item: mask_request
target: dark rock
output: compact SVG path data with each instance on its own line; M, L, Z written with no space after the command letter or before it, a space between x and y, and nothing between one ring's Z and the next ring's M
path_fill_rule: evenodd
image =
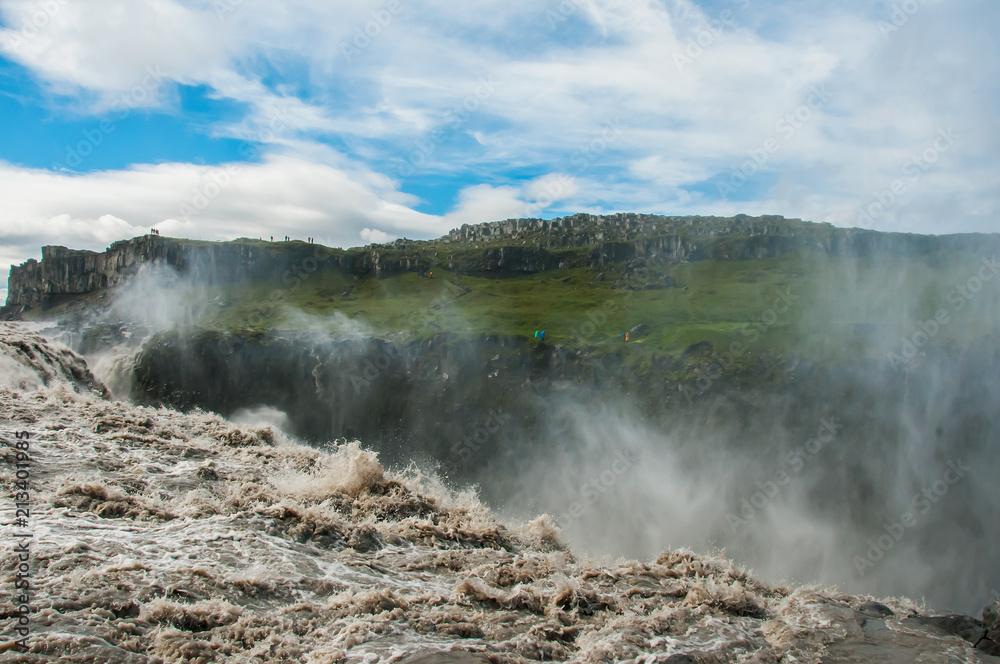
M985 608L983 614L983 622L985 631L985 635L980 642L976 644L977 649L990 655L1000 657L1000 601L995 601Z
M558 259L546 250L538 248L504 247L485 249L478 259L474 259L466 265L455 265L457 271L467 274L474 274L497 273L502 276L523 273L534 273L556 268L558 264Z
M591 252L589 260L592 264L603 265L629 260L635 256L636 249L634 245L624 242L607 242L602 244Z
M714 350L713 345L707 341L703 341L690 345L682 354L682 359L695 358L701 358L711 356Z
M936 628L948 634L960 637L973 644L978 643L986 633L982 622L971 617L963 615L948 615L946 616L918 616L905 619L922 625Z
M181 455L183 458L198 459L202 459L214 454L214 453L209 451L196 448L186 448Z
M363 526L355 528L351 532L347 544L350 547L361 553L380 550L382 546L377 534L372 528Z
M875 616L890 617L894 615L894 612L886 606L880 603L873 601L866 601L858 607L858 611L871 616Z
M400 664L488 664L491 660L483 654L478 654L458 649L454 649L449 652L428 652L411 655L400 661Z
M215 470L208 466L204 466L199 468L196 472L197 477L204 480L213 481L218 480L219 476Z
M986 637L984 637L975 645L976 649L988 655L996 657L1000 657L1000 643Z
M984 626L993 640L1000 642L1000 601L996 601L984 608L983 617Z

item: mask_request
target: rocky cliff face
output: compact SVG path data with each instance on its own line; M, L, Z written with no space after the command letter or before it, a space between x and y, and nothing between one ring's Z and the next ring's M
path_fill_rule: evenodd
M141 403L170 405L183 409L197 407L225 414L265 404L285 412L296 434L316 441L343 437L362 439L394 462L415 451L443 461L453 457L451 447L499 414L517 415L517 422L507 424L506 431L540 429L546 418L539 400L552 390L553 383L584 378L578 352L532 343L523 338L493 336L463 341L443 334L427 340L398 343L371 338L335 340L316 335L226 334L208 331L189 336L174 332L155 335L135 358L133 399ZM484 457L488 446L480 443L477 450Z
M674 262L705 260L745 260L772 257L806 248L836 256L859 256L875 254L919 254L942 248L1000 251L1000 234L935 236L882 233L860 229L844 229L777 216L718 218L621 214L602 216L581 214L559 219L516 219L464 226L435 241L402 240L343 251L299 242L265 243L246 239L223 243L197 242L148 235L114 243L103 253L44 246L41 261L30 260L11 269L7 304L0 312L0 318L14 318L31 308L48 306L67 296L84 294L115 286L132 277L144 264L159 263L171 266L183 273L195 273L206 281L266 278L286 278L298 271L332 266L346 273L382 278L408 271L423 271L441 265L461 274L504 277L559 268L605 265L635 259Z
M26 310L57 303L66 296L79 295L114 287L133 277L143 265L157 264L169 266L184 274L192 274L209 283L266 278L279 278L296 271L311 271L332 264L345 271L363 274L374 272L380 275L411 268L406 262L381 264L379 251L346 252L301 242L273 243L240 240L223 243L194 242L158 236L147 235L113 243L105 252L74 250L59 246L43 246L41 262L31 259L19 266L12 267L8 282L8 299L0 314L0 318L15 318Z
M82 250L73 250L59 246L42 246L42 262L31 259L19 266L13 267L9 275L7 309L11 310L24 309L40 305L59 295L81 294L116 285L136 272L143 263L165 259L172 243L152 235L112 244L106 252L100 253Z
M535 219L511 219L474 225L466 225L451 231L443 240L451 243L530 240L535 246L556 247L574 247L595 245L605 241L634 239L643 234L675 234L679 233L708 236L737 234L747 236L786 232L789 223L803 223L799 220L786 220L780 216L763 216L756 219L743 214L732 218L689 216L667 216L647 214L620 213L606 216L583 214L549 220Z
M256 269L254 248L237 244L195 245L157 236L147 235L113 243L105 252L74 250L59 246L46 246L42 248L42 261L31 259L19 266L12 267L8 282L8 298L4 313L9 317L25 310L57 301L62 296L84 294L118 285L133 276L143 265L158 263L169 265L185 271L214 265L216 270L251 273Z
M926 588L891 564L876 566L889 546L896 561L917 556L930 569L995 569L1000 552L982 545L993 503L987 488L996 476L991 446L1000 434L1000 422L987 416L1000 410L1000 392L995 388L1000 351L929 350L922 364L905 374L861 360L830 366L799 362L791 374L776 375L764 361L720 376L699 395L683 390L687 360L658 355L645 367L627 365L617 353L590 354L519 337L486 336L474 339L444 335L412 342L374 339L331 339L323 335L254 333L246 335L206 332L193 335L162 333L146 343L134 361L134 402L185 409L197 407L227 415L264 406L283 412L293 433L314 441L357 437L395 465L419 458L443 469L446 476L479 485L483 497L500 505L523 480L526 487L580 454L595 453L598 460L634 444L650 465L684 463L693 478L690 485L673 480L670 496L715 492L698 478L724 477L729 515L689 503L709 524L703 537L733 550L765 550L782 536L784 520L772 522L741 502L765 490L778 468L793 477L771 510L796 508L790 523L815 519L838 532L838 553L831 558L851 574L877 574L894 588L906 588L951 606L982 594L978 579L957 574L945 585L928 577ZM963 474L940 502L920 515L919 527L905 529L905 538L882 540L903 511L920 509L907 499L945 475L950 460ZM926 459L926 467L909 469L912 458ZM831 438L816 427L829 421ZM942 550L940 541L963 543ZM640 491L632 504L643 504Z

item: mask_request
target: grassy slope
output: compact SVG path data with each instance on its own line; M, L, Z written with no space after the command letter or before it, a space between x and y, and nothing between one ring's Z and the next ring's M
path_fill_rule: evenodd
M310 274L294 288L277 280L220 292L225 306L214 308L203 322L210 328L297 328L305 322L292 311L318 317L317 323L336 312L370 326L376 334L424 337L446 330L462 335L494 334L532 336L537 328L547 330L547 342L613 352L622 347L620 333L640 323L649 326L649 333L629 353L679 353L695 342L710 341L718 351L738 340L755 351L784 355L790 352L816 357L834 357L862 352L884 355L886 342L913 333L917 322L932 317L939 307L952 312L953 322L943 328L934 342L967 345L996 332L1000 302L1000 279L986 285L970 306L956 313L947 299L949 291L975 274L980 259L968 253L943 251L917 257L832 258L824 254L802 251L776 258L747 261L702 261L654 268L653 279L667 272L677 280L677 288L632 291L612 288L614 282L643 283L634 273L627 275L619 269L576 268L503 279L468 277L435 267L433 280L408 273L384 279L356 279L332 269ZM779 292L790 293L797 303L774 320L769 312ZM745 327L763 321L763 332L756 341ZM277 307L265 305L274 293ZM873 335L883 340L881 345L870 343Z

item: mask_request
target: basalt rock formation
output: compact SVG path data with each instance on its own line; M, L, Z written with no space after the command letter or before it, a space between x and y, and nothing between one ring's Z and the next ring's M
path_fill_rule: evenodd
M80 251L58 246L43 246L41 262L32 259L10 270L7 303L0 312L0 318L11 319L35 307L45 308L69 298L113 287L135 275L144 263L167 264L182 273L197 272L209 282L269 278L290 278L294 273L332 266L347 274L382 278L408 271L425 271L439 264L460 274L503 277L561 268L604 265L635 259L673 263L704 260L748 260L777 256L802 249L813 249L837 256L861 256L881 253L914 255L942 248L1000 250L1000 235L964 235L932 236L882 233L860 229L845 229L776 216L719 218L711 217L675 217L641 214L592 215L580 214L559 219L516 219L464 226L435 241L402 240L346 250L333 249L297 241L272 243L243 239L231 242L199 242L149 235L113 243L105 252Z

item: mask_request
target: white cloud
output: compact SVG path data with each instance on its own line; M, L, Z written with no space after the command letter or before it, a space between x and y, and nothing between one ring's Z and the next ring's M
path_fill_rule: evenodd
M992 116L1000 90L1000 62L992 55L1000 5L970 0L925 3L898 31L883 37L876 21L890 17L891 8L853 0L836 3L725 4L733 18L716 31L721 6L706 11L690 0L587 0L572 4L571 20L550 24L545 12L560 5L526 0L409 3L349 62L340 49L386 5L380 0L293 0L278 4L246 0L221 17L211 1L52 0L59 9L36 27L41 0L0 0L6 29L0 30L0 48L59 92L75 94L83 107L100 108L145 91L135 105L170 105L173 82L208 85L214 96L248 105L245 118L216 122L210 132L264 143L264 164L247 165L202 213L185 217L180 208L205 192L212 168L169 163L77 176L0 165L0 233L33 256L38 240L91 248L156 224L171 233L222 239L242 235L290 234L343 245L374 237L438 235L459 224L534 214L619 210L701 214L774 213L852 225L859 209L901 176L905 165L945 125L964 136L960 146L946 152L877 221L876 228L921 232L994 231L1000 180L1000 131ZM423 174L465 182L446 215L416 213L418 202L393 175L397 164L420 145L432 145ZM719 199L708 180L736 170L772 137L781 142L732 202ZM808 102L817 85L829 96L786 136L778 124ZM700 36L704 51L679 67L677 58ZM163 79L149 88L150 70ZM484 95L483 79L496 82Z
M384 243L394 239L394 236L377 229L365 228L360 231L360 236L365 244L373 244Z
M555 202L567 199L579 192L579 187L574 177L563 173L553 173L528 182L524 187L523 194L527 200L535 202L542 200Z
M476 185L463 189L458 196L458 202L454 210L445 215L446 225L453 228L465 224L479 223L484 220L514 218L523 216L525 205L521 188L510 186L493 187L488 185Z
M0 232L6 250L0 253L0 271L37 253L39 246L50 244L100 251L113 241L143 234L155 226L163 235L227 241L238 237L311 237L328 246L356 246L360 237L365 243L384 242L396 237L434 238L461 224L523 216L529 199L523 187L475 185L460 192L455 210L441 216L423 214L412 210L413 200L394 189L394 182L345 160L339 167L285 155L270 155L262 164L233 164L211 167L175 163L77 175L22 168L0 162L0 199L10 203L0 209ZM526 187L532 191L551 178L544 178Z
M35 70L51 83L64 88L78 87L99 93L107 99L116 98L142 84L151 71L162 72L163 77L179 81L201 81L203 72L225 65L229 59L226 36L215 31L209 15L188 8L172 0L145 0L141 2L127 2L123 0L5 0L2 5L3 15L11 27L0 32L0 42L6 55Z

